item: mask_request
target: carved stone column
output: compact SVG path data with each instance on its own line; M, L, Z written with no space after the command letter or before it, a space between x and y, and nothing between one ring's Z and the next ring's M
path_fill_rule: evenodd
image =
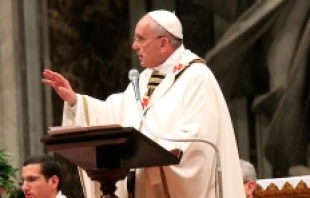
M15 42L17 38L14 24L16 23L16 17L15 13L17 12L14 1L0 1L0 149L5 149L14 155L12 164L17 167L19 166L22 147L20 143L20 138L21 130L22 126L20 121L21 111L20 105L21 89L20 82L18 64L17 66L18 53L17 46Z

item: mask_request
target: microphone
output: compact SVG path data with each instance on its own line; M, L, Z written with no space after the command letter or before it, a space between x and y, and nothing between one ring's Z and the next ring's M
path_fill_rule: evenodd
M128 77L131 82L133 86L136 100L139 101L141 100L139 86L139 74L138 70L134 69L131 69L128 75Z
M172 142L199 142L204 143L210 146L215 150L216 160L216 166L215 183L215 197L222 198L223 198L222 174L222 170L221 163L220 154L219 150L215 144L206 140L197 138L180 139L163 137L159 134L155 132L150 128L143 115L141 104L140 94L139 87L139 73L136 69L132 69L129 73L129 80L132 82L134 89L136 99L136 103L138 110L141 121L142 119L142 124L144 125L146 130L153 136L159 139Z

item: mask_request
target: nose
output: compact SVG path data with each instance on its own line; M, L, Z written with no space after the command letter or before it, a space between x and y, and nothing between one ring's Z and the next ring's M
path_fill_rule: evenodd
M140 50L139 49L139 46L136 41L133 41L132 45L132 49L136 51Z
M29 184L28 186L27 182L23 182L22 186L21 187L24 192L28 190L29 188Z

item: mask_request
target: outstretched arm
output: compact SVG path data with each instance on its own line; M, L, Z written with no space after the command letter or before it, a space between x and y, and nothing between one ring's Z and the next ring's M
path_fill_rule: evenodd
M61 99L68 103L70 106L74 106L77 100L77 98L76 94L72 88L68 80L60 74L56 72L54 72L48 69L45 69L43 73L45 79L40 80L43 81L41 82L49 86L54 89Z

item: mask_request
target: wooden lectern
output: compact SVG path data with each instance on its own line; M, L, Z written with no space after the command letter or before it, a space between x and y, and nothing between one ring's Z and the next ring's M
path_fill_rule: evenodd
M177 164L179 163L182 153L180 150L175 150L170 152L165 149L132 127L123 127L116 125L110 126L98 126L84 127L60 128L49 133L41 138L41 142L43 142L48 150L59 154L81 168L85 170L90 178L100 183L104 198L118 198L115 194L116 188L116 182L125 178L127 175L130 168L139 168L157 166L163 166Z

